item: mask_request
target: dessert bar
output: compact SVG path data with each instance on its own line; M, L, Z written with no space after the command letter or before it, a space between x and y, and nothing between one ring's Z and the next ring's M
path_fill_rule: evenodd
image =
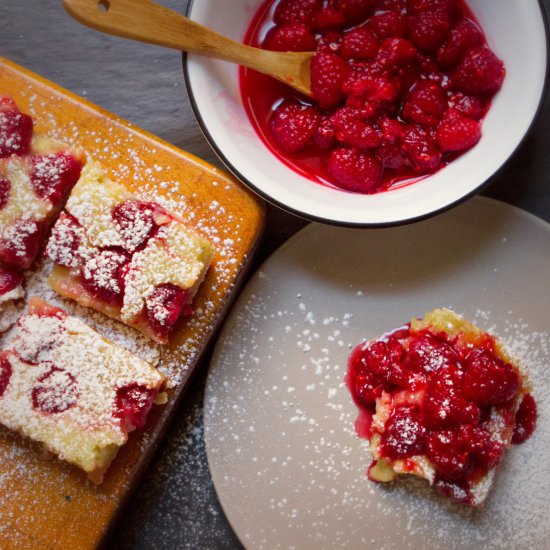
M52 288L62 295L101 312L139 330L159 343L166 343L177 321L192 314L191 304L210 264L213 250L209 242L194 231L185 226L177 217L156 203L143 201L135 197L122 185L108 179L100 166L95 163L88 163L72 192L65 209L54 227L47 249L48 256L56 264L49 281Z
M30 268L44 246L51 223L62 208L71 189L78 179L84 159L82 153L72 150L65 145L33 131L33 119L20 111L12 99L0 97L0 332L8 327L14 301L23 296L22 278L21 271Z
M478 506L486 499L498 465L509 446L524 442L531 434L536 424L536 406L526 373L497 339L448 309L437 309L380 338L357 346L350 357L347 382L354 400L360 411L357 423L358 434L370 440L370 449L374 458L368 473L370 479L379 482L393 481L400 474L410 474L426 479L441 492L457 502Z
M41 443L54 454L84 470L94 483L101 483L105 473L120 447L126 443L129 432L144 425L150 408L154 402L162 402L165 394L161 393L165 380L163 375L147 363L131 353L107 340L78 319L34 296L30 301L27 312L20 318L9 341L0 352L0 423L10 429Z

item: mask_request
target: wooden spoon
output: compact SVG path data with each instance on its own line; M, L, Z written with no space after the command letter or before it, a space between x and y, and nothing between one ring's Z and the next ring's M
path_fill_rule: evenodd
M313 52L276 52L248 46L227 38L173 11L150 0L64 0L64 6L68 13L82 23L106 33L166 47L216 58L236 63L274 77L304 94L311 95L310 69Z

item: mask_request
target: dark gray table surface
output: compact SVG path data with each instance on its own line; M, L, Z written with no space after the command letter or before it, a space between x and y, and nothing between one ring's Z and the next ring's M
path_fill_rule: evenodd
M185 150L222 167L202 135L193 115L186 93L182 72L181 55L177 52L103 35L77 24L63 10L61 0L0 0L0 54L76 93ZM203 435L202 400L209 358L206 352L185 398L138 488L115 525L105 547L118 549L135 548L172 549L176 548L209 549L239 548L240 544L227 522L216 497L209 473ZM518 206L550 222L550 101L547 97L530 134L497 177L484 189L483 193ZM305 225L304 221L268 206L267 228L256 259L256 266L290 236ZM163 0L162 3L181 12L185 12L186 0ZM550 0L542 0L546 10L550 10Z

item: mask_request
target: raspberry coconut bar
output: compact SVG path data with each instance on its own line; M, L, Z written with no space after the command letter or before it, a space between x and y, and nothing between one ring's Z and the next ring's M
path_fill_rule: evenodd
M162 402L166 394L160 393L165 381L164 376L151 366L128 351L113 344L76 318L34 296L29 303L28 310L18 321L13 336L0 353L0 422L8 428L43 444L62 459L83 469L93 483L101 483L105 473L120 448L127 441L129 432L144 425L149 410L154 402Z
M359 435L368 438L374 459L368 471L369 479L379 482L393 481L400 474L410 474L426 479L442 493L455 501L473 506L480 506L488 495L498 465L502 459L505 449L526 440L534 430L536 422L536 404L530 392L530 383L524 371L497 339L448 309L436 309L379 339L357 346L350 356L347 379L348 386L360 413L356 424Z
M40 134L33 134L33 119L19 110L11 98L0 98L0 332L9 326L8 317L14 301L23 296L21 271L30 267L44 246L51 223L62 208L71 189L78 179L84 159L82 153L72 150L65 145Z
M191 303L210 265L213 252L211 244L158 204L137 199L122 185L108 179L98 164L88 162L78 183L73 190L64 211L55 225L47 247L47 254L56 264L49 279L50 285L62 296L70 298L87 307L91 307L136 329L160 343L167 343L177 321L182 317L192 315Z

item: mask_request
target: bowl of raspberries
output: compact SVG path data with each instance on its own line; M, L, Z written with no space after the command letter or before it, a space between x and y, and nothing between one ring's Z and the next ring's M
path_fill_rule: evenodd
M184 68L192 106L208 141L232 173L268 201L292 213L311 220L358 227L394 225L425 218L461 202L478 191L499 171L525 137L538 111L544 91L547 61L544 17L537 0L487 2L483 0L230 0L224 10L217 9L215 0L206 0L189 5L189 16L227 36L253 46L278 51L314 51L311 63L311 95L303 95L265 75L220 61L189 55Z

